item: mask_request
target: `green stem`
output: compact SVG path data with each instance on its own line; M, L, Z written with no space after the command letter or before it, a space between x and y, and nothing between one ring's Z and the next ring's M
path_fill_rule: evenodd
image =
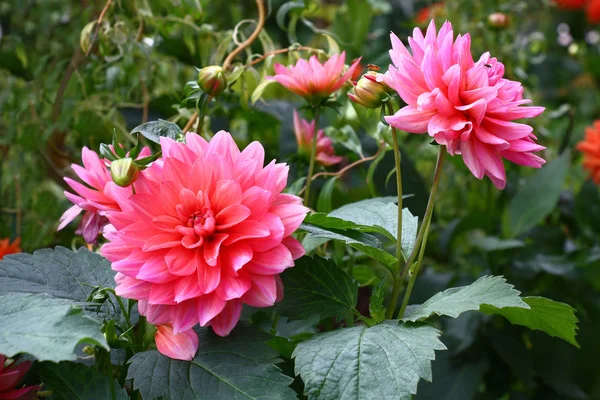
M308 206L310 197L310 192L312 177L313 176L316 157L316 153L317 143L319 115L320 110L317 106L315 109L315 116L314 120L315 126L312 139L311 146L311 150L309 168L307 179L306 188L304 196L304 205Z
M124 315L129 329L132 325L130 319L130 314L128 310L124 305L120 296L116 295L116 292L112 289L108 289L106 290L113 294L120 308Z
M402 187L401 164L401 155L398 143L398 133L396 128L392 127L393 148L395 161L395 171L397 187L397 201L398 205L397 210L397 230L396 257L398 261L395 274L391 300L387 310L387 318L391 319L395 310L395 306L398 300L399 295L402 289L404 281L400 274L404 257L402 253ZM387 102L388 115L393 115L394 111L391 103Z
M418 233L414 248L413 249L401 275L403 280L407 272L411 269L415 272L410 275L409 285L405 293L402 305L397 317L397 319L401 319L403 316L416 279L422 258L426 245L429 227L434 207L436 195L440 179L444 158L446 151L445 146L440 146L437 160L435 170L433 183L423 221ZM419 259L416 266L412 269L412 265L418 252L419 252Z

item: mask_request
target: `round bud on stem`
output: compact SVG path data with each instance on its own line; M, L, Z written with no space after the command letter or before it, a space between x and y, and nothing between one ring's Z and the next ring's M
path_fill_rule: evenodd
M374 71L369 71L362 76L355 85L354 89L354 93L349 93L348 96L350 100L367 108L377 108L381 106L384 101L388 98L390 89L381 79L377 79L381 74Z
M132 158L127 157L127 158L118 159L112 162L110 168L111 172L111 176L113 180L118 186L125 187L129 186L137 180L140 170L140 169Z
M212 97L216 97L222 93L226 89L227 85L227 80L223 68L219 66L209 66L201 69L198 75L198 83L200 88L206 93Z
M488 23L491 27L500 29L505 28L508 26L509 22L509 17L505 14L500 12L496 12L491 14L488 16Z

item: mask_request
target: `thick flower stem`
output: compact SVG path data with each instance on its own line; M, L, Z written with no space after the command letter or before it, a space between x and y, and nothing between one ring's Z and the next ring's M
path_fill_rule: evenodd
M403 260L402 247L402 193L401 159L401 155L398 143L398 133L396 128L392 127L393 149L395 160L395 169L397 188L397 201L398 205L397 210L397 230L396 257L398 261L394 282L392 294L392 302L389 304L387 312L387 318L392 318L398 298L403 286L403 279L400 275ZM392 116L394 112L393 107L389 101L387 105L388 114Z
M409 283L407 290L405 293L402 305L396 319L401 319L404 315L415 281L419 271L427 241L428 233L435 202L436 195L441 175L442 167L446 150L444 146L440 146L435 170L433 183L423 221L418 233L414 248L413 249L402 273L401 278L403 280L409 270L411 271ZM419 257L415 266L412 265L418 252L419 252Z
M315 117L314 119L315 125L311 145L311 149L309 167L307 178L306 189L304 195L304 205L308 207L310 196L310 191L316 158L317 146L317 142L319 119L319 114L320 110L317 106L315 109Z

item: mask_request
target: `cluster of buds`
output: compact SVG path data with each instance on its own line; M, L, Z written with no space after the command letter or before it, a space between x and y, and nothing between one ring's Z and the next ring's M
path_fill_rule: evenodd
M199 72L197 82L202 91L212 97L217 97L226 89L228 84L224 69L220 66L209 66L202 68Z
M136 146L127 153L126 153L123 146L119 144L115 133L113 137L112 145L100 144L100 152L110 163L110 171L113 181L119 186L126 187L134 183L137 179L141 171L147 168L150 164L161 156L161 151L148 157L138 158L142 150L141 142L138 136Z
M354 82L354 93L349 93L348 96L350 100L366 108L372 109L380 107L382 103L388 100L392 92L390 88L384 83L382 78L383 74L378 73L379 67L368 65L369 71L362 76L357 82Z

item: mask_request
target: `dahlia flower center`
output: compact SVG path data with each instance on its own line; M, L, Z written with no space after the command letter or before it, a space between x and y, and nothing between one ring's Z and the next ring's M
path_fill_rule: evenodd
M207 207L203 207L201 210L197 211L189 217L187 223L187 227L193 228L198 238L204 238L213 234L215 230L215 220L213 212Z

